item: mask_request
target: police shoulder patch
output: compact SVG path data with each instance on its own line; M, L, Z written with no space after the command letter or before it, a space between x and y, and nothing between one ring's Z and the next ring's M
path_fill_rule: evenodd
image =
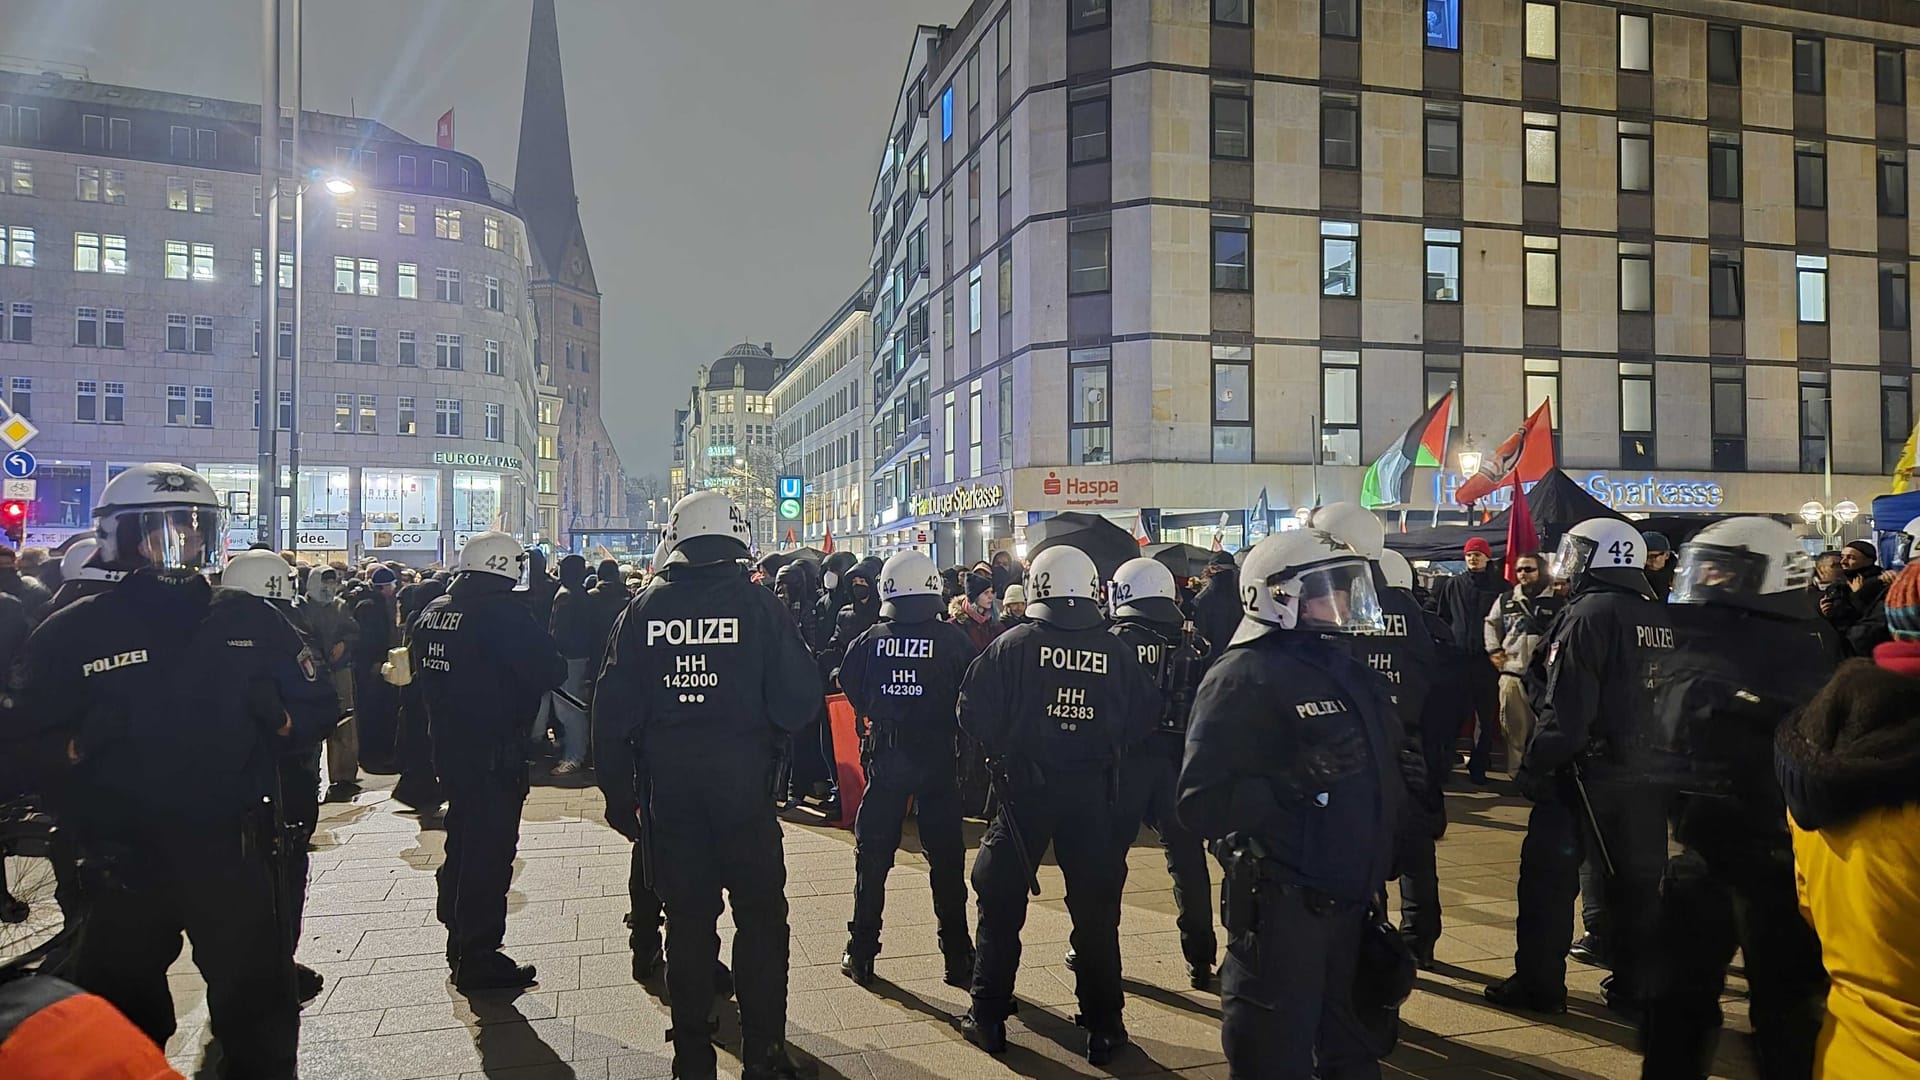
M312 648L303 646L298 657L298 662L305 679L310 682L317 681L318 675L317 656Z

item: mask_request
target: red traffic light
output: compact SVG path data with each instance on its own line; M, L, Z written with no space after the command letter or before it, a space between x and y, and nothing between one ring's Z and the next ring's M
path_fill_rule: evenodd
M14 523L23 521L27 514L27 505L24 501L11 500L0 503L0 518L4 518L7 523Z

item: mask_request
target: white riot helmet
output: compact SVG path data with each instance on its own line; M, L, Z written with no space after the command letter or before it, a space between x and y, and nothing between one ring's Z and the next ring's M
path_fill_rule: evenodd
M937 618L946 610L941 598L941 583L938 571L932 559L918 550L907 549L890 556L882 566L879 584L882 617L903 622L922 622Z
M1920 517L1915 517L1905 524L1897 535L1897 552L1898 562L1902 565L1915 561L1920 555L1916 553L1916 542L1920 540Z
M1562 537L1555 559L1554 575L1578 588L1584 577L1631 589L1651 598L1652 592L1645 575L1646 544L1639 531L1624 520L1609 517L1588 519L1573 526Z
M1404 590L1412 590L1415 580L1412 566L1403 555L1391 549L1383 549L1382 554L1378 561L1385 584L1390 588Z
M1100 575L1091 558L1078 548L1063 545L1046 548L1034 557L1026 581L1029 604L1027 611L1029 617L1062 629L1089 629L1099 625L1102 618L1099 608Z
M1314 509L1308 521L1308 528L1324 530L1351 546L1365 558L1378 562L1385 548L1386 528L1378 516L1355 503L1341 502Z
M129 570L147 566L167 571L199 572L219 569L225 555L225 512L211 487L201 476L180 464L150 463L128 468L108 482L94 513L101 560L114 569Z
M720 491L701 491L686 495L673 505L663 539L663 545L672 549L665 562L699 565L746 559L750 552L751 529L744 512Z
M457 570L461 573L484 573L520 582L526 571L526 550L516 538L505 532L491 531L471 537L459 552Z
M221 576L221 584L268 600L290 605L295 597L295 575L293 567L280 555L272 551L255 549L237 553L228 560Z
M1677 603L1731 605L1788 614L1811 614L1806 589L1812 578L1812 561L1787 526L1769 518L1752 516L1731 518L1708 526L1680 548L1672 602Z
M124 572L105 569L96 562L90 565L99 548L99 541L90 536L81 538L70 545L61 562L61 580L73 580L117 582L125 576Z
M1112 600L1116 617L1132 617L1158 623L1178 625L1184 622L1184 616L1178 605L1178 592L1171 570L1158 560L1143 557L1134 559L1122 564L1115 573L1112 590Z
M1384 625L1368 561L1350 545L1325 530L1312 527L1269 535L1252 548L1239 574L1243 617L1232 644L1254 640L1276 630L1301 630L1320 633L1359 634L1379 632Z

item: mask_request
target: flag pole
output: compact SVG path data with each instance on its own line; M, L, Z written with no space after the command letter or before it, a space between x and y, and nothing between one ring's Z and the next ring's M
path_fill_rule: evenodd
M1311 480L1313 495L1313 506L1317 508L1320 504L1320 490L1318 484L1318 471L1320 460L1324 455L1324 447L1315 447L1311 457ZM1309 414L1309 432L1320 426L1317 415Z
M1452 399L1457 390L1458 382L1454 381L1449 384L1448 399L1448 421L1443 427L1443 439L1441 455L1437 470L1439 482L1437 486L1435 504L1430 525L1437 527L1441 504L1444 493L1444 478L1447 467L1447 457L1450 450L1450 439L1453 422L1452 414L1457 403Z

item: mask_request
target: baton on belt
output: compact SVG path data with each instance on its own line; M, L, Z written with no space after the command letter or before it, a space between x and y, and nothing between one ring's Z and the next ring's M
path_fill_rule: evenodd
M1609 877L1615 876L1615 868L1608 849L1577 761L1569 764L1571 776L1592 832L1594 842Z

